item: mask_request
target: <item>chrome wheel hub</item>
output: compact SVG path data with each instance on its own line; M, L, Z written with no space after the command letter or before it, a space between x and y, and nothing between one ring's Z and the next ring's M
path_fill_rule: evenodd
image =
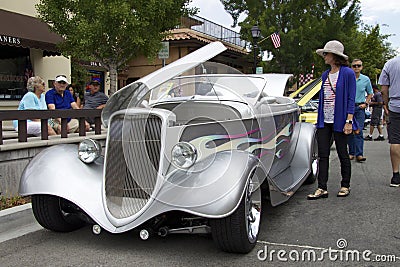
M247 187L246 192L246 201L245 205L247 213L246 215L247 225L246 223L247 228L248 238L251 243L254 243L257 239L260 224L261 216L261 195L260 186L256 177L253 177L250 181Z

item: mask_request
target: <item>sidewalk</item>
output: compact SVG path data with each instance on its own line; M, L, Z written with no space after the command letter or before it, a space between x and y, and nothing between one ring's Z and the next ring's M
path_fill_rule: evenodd
M12 239L43 229L36 221L32 212L31 203L22 205L0 211L0 243Z

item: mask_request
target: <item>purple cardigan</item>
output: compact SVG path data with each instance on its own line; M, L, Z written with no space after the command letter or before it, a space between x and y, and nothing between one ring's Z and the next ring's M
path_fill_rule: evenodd
M340 68L339 74L336 86L336 90L334 112L334 121L333 130L337 132L343 132L344 125L347 118L347 114L354 114L355 104L356 84L356 80L354 71L350 68L346 66L342 65ZM327 69L322 75L322 82L321 89L319 93L319 97L318 116L316 127L319 128L324 128L324 112L323 114L324 94L323 85L328 76L330 69ZM353 118L353 130L359 129L357 123Z

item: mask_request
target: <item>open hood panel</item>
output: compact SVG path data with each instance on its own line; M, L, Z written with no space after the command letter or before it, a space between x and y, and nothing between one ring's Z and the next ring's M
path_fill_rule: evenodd
M138 101L152 89L177 76L205 62L226 50L226 47L220 42L213 42L197 50L150 74L126 86L112 95L103 111L102 119L104 124L108 125L108 119L115 111L127 108L129 103Z

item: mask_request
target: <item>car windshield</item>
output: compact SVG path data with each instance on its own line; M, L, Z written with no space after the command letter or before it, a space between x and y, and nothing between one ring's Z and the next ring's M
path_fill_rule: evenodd
M249 105L254 105L261 96L267 95L263 92L266 84L266 78L262 77L245 75L232 67L218 63L212 62L204 62L191 68L177 64L172 63L170 68L166 67L165 71L162 69L139 80L123 88L115 93L109 100L102 113L103 124L107 126L109 117L116 111L129 108L138 107L148 107L156 105L163 102L174 101L233 101L245 103ZM173 75L174 70L178 72L184 69L181 74Z
M154 104L167 101L182 101L189 100L216 101L214 100L225 101L225 100L242 102L250 104L254 104L260 95L265 84L265 80L260 77L251 77L243 75L227 75L199 75L179 77L168 81L155 88L151 91L149 103Z

